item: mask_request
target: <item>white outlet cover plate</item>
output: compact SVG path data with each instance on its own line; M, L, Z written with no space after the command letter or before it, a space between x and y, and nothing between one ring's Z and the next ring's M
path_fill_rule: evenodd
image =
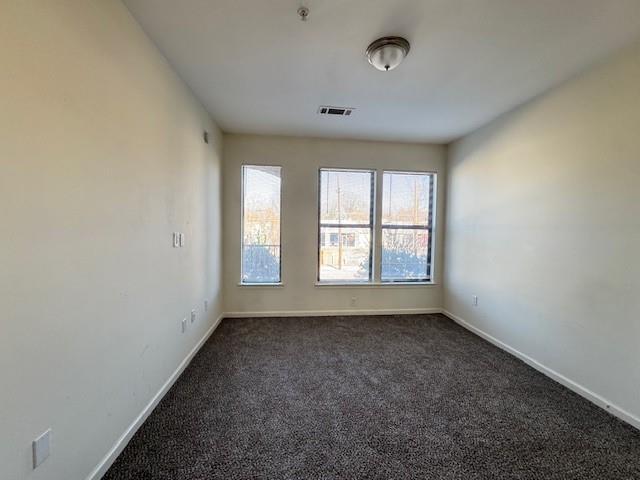
M48 429L37 438L33 441L32 445L33 453L33 468L35 469L47 459L50 455L50 451L51 429Z

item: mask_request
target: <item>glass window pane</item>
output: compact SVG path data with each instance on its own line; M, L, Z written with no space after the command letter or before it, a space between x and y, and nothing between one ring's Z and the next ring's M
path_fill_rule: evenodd
M370 281L370 250L371 234L369 228L349 228L321 227L321 236L328 240L320 245L320 258L319 281Z
M373 172L367 171L352 171L326 170L322 169L320 173L320 223L347 224L356 224L369 225L371 221L371 204L372 180Z
M280 214L281 168L270 166L243 166L243 233L242 256L242 282L249 283L280 283Z
M382 281L399 281L426 280L430 279L430 266L428 262L429 234L427 230L411 229L395 229L383 228L382 233L382 254L381 277Z
M382 225L419 225L424 226L428 225L430 188L430 174L383 172Z

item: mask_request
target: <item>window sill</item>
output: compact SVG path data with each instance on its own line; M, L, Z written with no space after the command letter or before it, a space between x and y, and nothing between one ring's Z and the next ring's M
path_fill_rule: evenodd
M281 282L277 283L243 283L241 282L237 284L237 286L242 287L253 287L251 288L260 287L265 287L269 288L276 287L282 287L285 285Z
M438 284L433 282L359 282L316 282L315 287L337 287L341 288L348 287L362 288L375 287L373 288L382 287L431 287L438 286Z

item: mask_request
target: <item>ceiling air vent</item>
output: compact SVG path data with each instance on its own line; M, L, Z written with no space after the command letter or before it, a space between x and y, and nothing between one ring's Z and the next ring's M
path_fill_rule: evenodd
M318 113L322 115L348 116L350 116L355 109L354 108L346 107L324 106L320 106L318 109Z

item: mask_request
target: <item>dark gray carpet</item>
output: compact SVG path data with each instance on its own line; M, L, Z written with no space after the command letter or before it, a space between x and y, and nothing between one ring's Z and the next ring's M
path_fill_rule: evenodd
M262 319L230 319L223 322L104 477L108 480L301 479L598 479L640 479L640 433L509 355L439 315Z

